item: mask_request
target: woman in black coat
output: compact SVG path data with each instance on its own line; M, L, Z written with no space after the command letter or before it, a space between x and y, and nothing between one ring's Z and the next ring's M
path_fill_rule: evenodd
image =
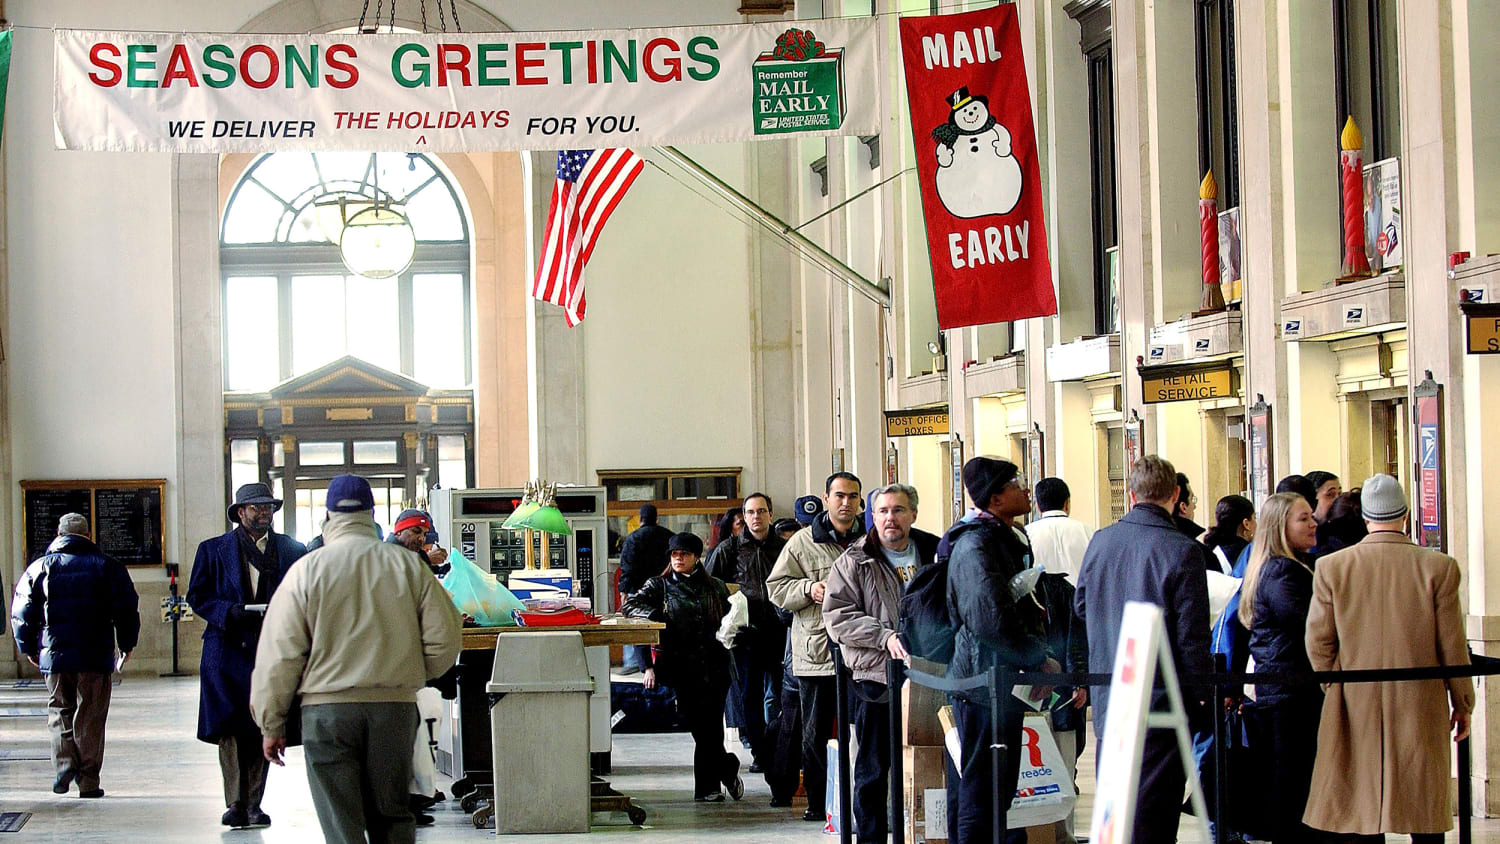
M743 783L738 774L739 758L723 749L723 714L729 683L730 656L715 636L729 608L728 590L724 582L710 576L699 562L704 544L694 533L678 533L668 542L670 564L662 574L651 578L627 600L621 611L628 616L662 622L666 625L645 672L645 685L648 690L660 683L675 690L679 715L688 725L695 741L694 764L695 783L694 798L701 803L723 801L722 782L732 798L738 801L743 795Z
M1250 632L1250 652L1256 662L1256 672L1308 672L1312 670L1305 643L1306 625L1313 589L1313 559L1308 553L1316 542L1316 523L1311 505L1295 492L1272 495L1262 509L1244 582L1239 617ZM1317 750L1317 737L1324 695L1319 685L1286 685L1257 682L1254 712L1270 742L1269 771L1275 771L1273 786L1273 843L1315 841L1317 833L1302 823Z
M1240 554L1254 536L1257 525L1253 503L1247 498L1237 495L1228 495L1218 501L1215 508L1215 523L1203 537L1202 542L1210 553L1210 566L1216 565L1226 574L1231 574Z

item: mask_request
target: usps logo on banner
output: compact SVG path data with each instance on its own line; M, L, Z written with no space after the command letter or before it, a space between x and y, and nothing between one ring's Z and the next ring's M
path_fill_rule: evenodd
M959 15L901 18L900 27L903 60L940 328L944 329L1057 314L1057 306L1051 278L1035 132L1016 9L1010 4Z

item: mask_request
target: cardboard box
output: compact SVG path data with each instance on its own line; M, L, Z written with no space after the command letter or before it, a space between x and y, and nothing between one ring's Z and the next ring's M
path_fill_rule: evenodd
M930 801L927 792L931 790L942 791L945 787L945 779L942 747L908 746L903 749L903 812L905 820L906 840L911 843L947 841L946 834L941 838L930 836L926 809ZM943 816L946 810L935 805L934 822L930 827L934 833L945 828Z
M902 688L900 697L903 729L903 742L905 746L939 747L943 744L944 731L938 720L937 711L947 703L944 693L908 681Z

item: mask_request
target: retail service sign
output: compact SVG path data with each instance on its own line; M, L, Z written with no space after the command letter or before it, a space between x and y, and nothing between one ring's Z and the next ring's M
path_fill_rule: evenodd
M205 152L354 149L465 151L622 147L782 139L796 136L873 135L881 130L876 18L768 24L578 32L524 33L261 35L169 34L60 30L55 35L55 135L58 148L79 150Z
M1015 5L1006 5L959 15L901 18L900 33L909 105L940 327L944 329L1055 314L1057 310L1050 269L1034 125Z

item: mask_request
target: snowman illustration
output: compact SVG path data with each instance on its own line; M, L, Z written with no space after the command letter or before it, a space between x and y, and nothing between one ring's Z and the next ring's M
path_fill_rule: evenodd
M937 144L936 157L939 167L935 178L937 193L945 208L956 217L971 218L1009 213L1016 207L1022 192L1022 169L1012 153L1010 132L989 112L987 96L972 95L966 85L946 97L951 110L948 121L931 132Z

